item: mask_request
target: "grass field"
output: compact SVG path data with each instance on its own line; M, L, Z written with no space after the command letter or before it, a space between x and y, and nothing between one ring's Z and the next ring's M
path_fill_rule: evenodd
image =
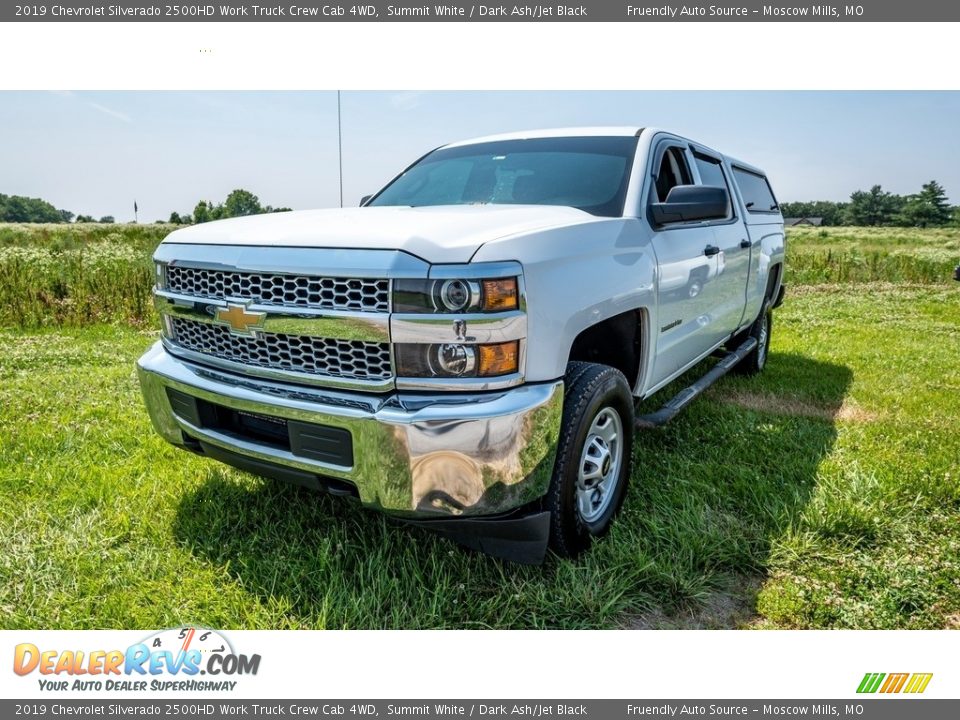
M0 628L166 627L189 622L224 628L743 627L772 628L960 628L960 317L960 285L947 280L960 230L896 235L845 229L792 234L789 301L777 313L770 364L759 379L726 378L663 430L640 434L631 488L622 516L609 537L584 558L532 568L506 565L346 503L240 473L167 447L151 430L139 396L132 363L155 336L149 313L131 314L132 301L92 324L50 313L44 299L35 301L36 312L18 324L5 314L0 326L0 544ZM20 229L0 228L0 266L15 249L86 253L99 245L125 246L117 237L70 244L62 239L24 240ZM878 262L869 278L811 260L827 252L836 257L903 255L912 260ZM128 242L131 268L146 257L158 236ZM906 266L926 269L909 283L893 273ZM0 298L7 303L12 280L0 269ZM113 272L128 277L119 261Z

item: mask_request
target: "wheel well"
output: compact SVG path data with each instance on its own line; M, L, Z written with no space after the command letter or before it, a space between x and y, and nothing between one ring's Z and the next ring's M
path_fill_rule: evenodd
M777 263L770 268L766 292L765 300L770 300L774 299L779 286L783 267L783 263Z
M625 312L607 319L582 331L575 339L572 345L569 357L569 361L584 361L603 364L614 367L622 372L632 388L638 378L643 349L642 311L638 309Z

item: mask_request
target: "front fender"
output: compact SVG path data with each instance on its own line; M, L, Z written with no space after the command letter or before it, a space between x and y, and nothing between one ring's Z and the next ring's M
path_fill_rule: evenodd
M516 259L523 265L528 307L528 322L526 378L533 382L553 380L563 376L573 342L582 331L605 320L630 310L642 310L648 323L656 324L656 260L649 234L639 220L630 218L598 218L596 222L548 230L485 245L473 260ZM644 343L645 353L649 353L649 343ZM643 357L641 369L647 365Z

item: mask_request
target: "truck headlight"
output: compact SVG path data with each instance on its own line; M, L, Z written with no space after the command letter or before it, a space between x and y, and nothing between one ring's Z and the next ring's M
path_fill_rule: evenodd
M516 373L519 368L519 341L514 340L502 343L474 345L453 343L435 344L420 344L402 343L395 346L397 369L398 376L409 378L446 378L491 377Z
M406 313L426 312L431 313L488 312L499 312L519 309L518 281L516 277L505 278L476 280L458 279L399 279L394 281L393 294L393 308L395 312Z
M466 310L475 304L475 299L479 292L479 288L476 283L458 279L445 280L440 286L439 298L444 308L452 312L460 312Z

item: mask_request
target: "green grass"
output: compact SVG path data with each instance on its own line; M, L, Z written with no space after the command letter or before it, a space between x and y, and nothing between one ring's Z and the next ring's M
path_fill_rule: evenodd
M0 224L0 327L25 328L80 326L114 321L146 327L156 325L157 319L150 300L153 271L151 256L158 243L176 226L166 225L65 224L54 225ZM954 266L960 262L960 228L928 230L896 228L799 228L788 230L788 263L786 281L790 284L855 283L884 281L929 284L950 283Z
M932 284L951 282L953 268L960 262L960 228L929 229L897 228L830 227L825 228L798 227L787 230L788 249L787 282L809 284L887 281Z
M154 272L151 257L156 246L175 227L167 225L65 224L0 224L0 327L79 326L114 321L135 324L155 324L155 316L150 300Z
M112 243L122 242L138 251L151 253L162 240L178 226L167 224L118 224L106 223L54 224L0 223L0 247L40 247L54 251L74 250L105 242Z
M224 628L552 628L746 625L752 627L940 628L960 626L960 433L960 289L952 285L874 283L795 287L777 316L772 353L765 374L755 379L727 378L664 429L638 435L632 483L623 513L608 538L577 562L552 560L542 567L516 567L460 548L423 531L407 528L346 502L256 478L166 446L153 432L142 406L132 364L155 334L121 324L0 331L0 544L0 628L164 627L189 622Z

